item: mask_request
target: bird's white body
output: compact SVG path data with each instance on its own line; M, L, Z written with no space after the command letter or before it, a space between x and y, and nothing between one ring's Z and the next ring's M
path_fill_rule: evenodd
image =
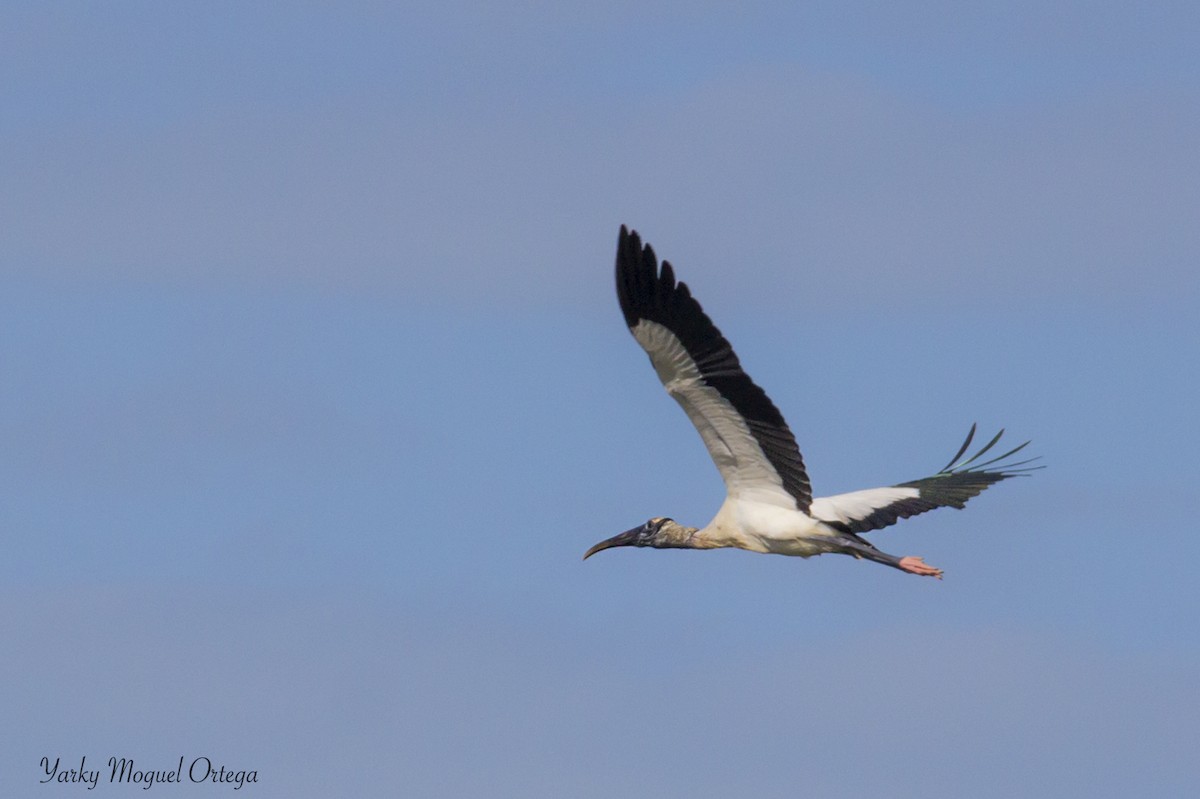
M837 531L804 513L764 502L727 497L712 521L694 535L706 545L716 547L735 547L756 552L806 557L834 551Z

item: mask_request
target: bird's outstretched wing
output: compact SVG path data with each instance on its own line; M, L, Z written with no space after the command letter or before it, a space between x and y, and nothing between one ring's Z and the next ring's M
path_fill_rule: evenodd
M889 487L862 490L813 500L809 511L812 516L847 532L862 533L883 528L909 517L940 507L964 508L966 502L996 482L1041 468L1026 466L1037 458L1014 462L1005 462L1028 445L1027 441L1002 455L977 463L1002 438L1003 429L972 457L962 460L975 435L976 428L973 424L964 443L948 465L932 476Z
M638 234L621 227L616 260L617 295L628 327L648 355L667 392L678 401L699 432L725 482L730 495L807 512L812 501L811 488L795 438L773 403L742 369L732 348L682 282L676 282L671 265L664 260L660 269L652 247L642 244Z

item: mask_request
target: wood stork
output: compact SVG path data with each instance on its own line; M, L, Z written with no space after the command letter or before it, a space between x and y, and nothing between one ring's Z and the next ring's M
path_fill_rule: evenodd
M1008 462L1028 441L999 456L979 462L1000 440L1003 429L975 454L964 459L977 430L974 424L952 461L934 475L888 487L874 488L814 499L805 466L792 432L768 396L743 370L734 351L666 261L660 267L652 248L624 226L620 230L616 263L617 295L628 327L647 354L665 389L683 408L701 436L726 485L726 499L711 522L698 530L662 516L594 545L583 559L605 549L622 546L703 549L734 547L756 552L808 557L828 553L840 553L870 560L913 574L941 578L943 572L915 556L897 557L881 551L860 536L938 507L963 508L966 502L996 482L1040 468L1026 465L1036 459Z

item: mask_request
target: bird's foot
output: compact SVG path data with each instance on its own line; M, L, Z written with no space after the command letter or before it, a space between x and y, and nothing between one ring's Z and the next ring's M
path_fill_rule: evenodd
M925 576L931 576L941 579L943 574L942 570L924 563L922 557L911 556L901 557L898 565L904 571L915 574Z

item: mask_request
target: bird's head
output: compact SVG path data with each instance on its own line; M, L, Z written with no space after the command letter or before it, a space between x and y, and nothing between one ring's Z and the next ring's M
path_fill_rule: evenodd
M641 525L598 543L589 549L584 556L585 560L592 555L604 549L625 546L667 548L687 548L689 539L695 530L678 524L673 519L662 517L655 517Z

